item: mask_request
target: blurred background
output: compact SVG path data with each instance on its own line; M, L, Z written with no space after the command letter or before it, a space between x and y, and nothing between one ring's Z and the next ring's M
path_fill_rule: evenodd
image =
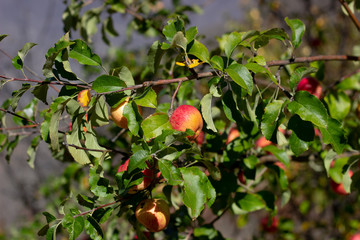
M198 10L187 13L189 18L190 26L197 26L199 33L203 35L202 42L210 49L218 45L217 38L223 34L232 31L246 31L251 29L264 30L275 27L283 28L290 33L290 29L284 21L285 17L301 19L307 27L301 48L296 52L297 56L307 56L325 54L340 54L359 55L360 51L359 40L359 33L348 17L344 14L339 1L329 0L213 0L179 1L190 6L196 4ZM11 77L24 77L12 65L11 60L23 46L26 42L32 42L37 44L26 57L25 64L28 68L27 77L35 79L42 79L42 68L47 50L55 44L64 34L62 17L66 7L65 1L53 0L0 0L0 34L10 35L0 42L0 75ZM0 235L11 233L14 237L19 229L26 231L22 226L33 219L35 215L44 208L45 202L39 191L43 183L49 179L62 173L64 165L55 160L45 144L40 144L35 162L35 167L31 168L27 162L27 157L23 151L30 143L25 139L23 143L17 146L10 160L6 160L6 151L0 152L0 204L1 208L0 221ZM145 65L145 59L148 48L157 38L135 32L127 35L127 29L134 16L127 14L118 14L114 19L114 27L120 36L109 38L110 44L105 44L99 32L92 37L92 50L109 64L120 60L120 64L133 67ZM325 86L336 81L354 69L354 63L345 62L341 63L335 62L326 64L326 76L323 80ZM231 216L227 216L216 224L219 228L224 230L222 235L236 239L246 239L246 231L242 231L243 238L239 235L242 219ZM274 60L279 59L282 49L280 44L271 45L261 50L267 60ZM0 91L0 103L10 97L12 92L20 86L18 81L4 86ZM312 232L308 239L320 239L327 230L325 228ZM83 78L92 81L94 76L76 68L72 70ZM170 9L174 6L171 0L158 1L157 6ZM20 108L27 105L32 95L25 94L19 104ZM89 1L89 7L95 7L102 4L102 0ZM332 213L319 210L323 219L335 217L326 215ZM74 32L72 39L80 38L80 32ZM249 231L256 231L255 227L247 226ZM129 53L135 49L138 54ZM314 196L314 198L321 198L321 194ZM305 229L310 226L301 226ZM327 201L322 199L316 201Z

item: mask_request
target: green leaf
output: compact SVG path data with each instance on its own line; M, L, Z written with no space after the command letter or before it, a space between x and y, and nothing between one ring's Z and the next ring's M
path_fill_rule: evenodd
M26 151L28 157L27 161L30 167L33 168L34 168L35 156L36 158L36 152L38 148L39 144L41 140L40 135L37 135L39 136L34 137L31 142L30 146L28 147L27 152Z
M50 223L56 220L56 217L51 214L48 212L42 212L42 213L46 218L47 223Z
M305 77L307 75L311 73L313 73L317 72L317 69L312 67L299 67L298 69L297 67L291 75L290 78L290 88L294 93L297 86L301 79Z
M164 113L155 113L143 120L142 124L141 122L141 127L143 130L145 140L147 141L160 135L161 135L162 131L165 130L172 129L171 124L170 124L168 115Z
M246 64L245 63L245 67L249 70L255 73L256 74L260 73L265 75L269 77L272 81L274 83L277 85L278 85L277 79L275 77L272 73L272 72L268 70L269 69L257 63L251 62Z
M75 240L82 232L84 230L85 222L82 216L74 218L73 217L71 214L66 214L62 222L62 226L69 232L69 239L71 240Z
M185 205L191 209L191 217L196 218L200 215L202 210L204 209L204 205L208 202L212 203L214 200L214 189L211 184L206 175L199 168L195 167L190 167L186 168L180 168L181 173L184 180L184 186L183 201Z
M109 123L109 112L108 107L105 101L105 97L103 96L101 96L95 99L95 103L92 106L88 111L89 121L90 121L92 126L98 127L106 125Z
M134 99L137 105L145 107L156 108L157 106L157 96L155 91L150 87L149 87L144 90L144 91L140 96L136 96Z
M89 198L89 197L86 196L81 194L78 194L76 197L78 203L82 206L86 207L90 209L94 208L94 204L95 204L94 200Z
M37 45L37 44L29 42L30 43L26 43L20 51L19 49L17 56L13 58L12 62L14 67L19 70L23 68L23 63L26 56L31 48Z
M101 75L93 82L92 87L93 90L98 93L110 92L114 91L118 91L126 87L126 83L119 78L114 76L105 75Z
M210 60L211 65L216 69L222 71L223 71L224 67L224 59L220 56L217 55L213 56Z
M342 152L345 147L346 143L347 143L344 129L342 127L340 122L335 119L329 118L328 120L328 124L326 128L322 128L322 127L319 128L323 137L323 142L326 144L331 144L336 152L339 154L342 153Z
M103 232L102 229L100 225L93 216L89 215L86 220L85 223L85 228L87 233L91 238L92 239L99 239L96 237L100 236L102 240L103 236Z
M89 181L90 189L93 194L98 197L102 197L106 198L107 197L111 197L113 193L113 188L109 185L110 181L104 177L100 177L103 175L103 171L101 166L94 166L89 169Z
M66 49L74 43L66 40L61 40L57 43L56 43L54 47L49 49L46 55L46 60L42 70L45 77L48 78L54 77L53 71L52 68L54 64L55 60L62 51Z
M284 170L277 165L273 164L268 165L268 168L274 170L277 175L280 187L281 187L281 190L288 190L288 182L287 177ZM287 166L288 168L288 165Z
M135 85L135 82L133 78L132 74L129 69L125 66L123 66L121 67L116 69L119 76L120 80L124 81L127 87ZM127 90L124 92L128 95L131 95L131 90Z
M266 205L262 197L257 194L243 193L236 193L234 200L234 201L238 207L239 206L242 210L249 212L256 211L262 209L266 207Z
M328 117L326 109L319 99L306 91L297 91L294 97L294 101L288 104L289 111L293 114L297 114L305 121L310 121L315 125L319 127L326 128L328 123Z
M140 151L136 151L130 158L129 163L127 170L130 173L137 168L144 169L146 166L145 161L150 159L150 155L148 151L144 150L138 150Z
M78 163L83 165L91 163L91 162L85 150L77 148L75 147L82 147L79 137L80 133L81 135L81 131L78 127L75 131L74 126L74 124L72 125L73 129L70 135L66 135L66 140L68 145L69 143L68 149L71 155L74 159Z
M187 39L185 37L183 32L179 31L173 36L173 38L171 42L171 46L174 47L179 47L183 49L185 51L186 51L187 43Z
M356 73L358 74L354 74L349 77L346 78L337 85L338 88L344 90L355 90L360 91L360 73Z
M192 26L194 27L190 27L187 31L186 29L185 36L186 38L188 43L189 43L194 40L195 36L198 34L198 30L196 26Z
M206 123L207 130L208 129L209 129L215 132L217 132L217 130L215 126L213 121L211 104L212 102L212 95L209 93L202 98L202 99L200 103L201 105L201 109L202 115Z
M275 101L269 103L265 108L265 111L262 118L261 126L261 130L266 139L269 140L271 139L273 135L277 130L279 124L276 122L278 121L283 108L284 102L285 101L279 100L273 100Z
M274 156L288 167L290 163L290 160L288 155L284 150L280 149L273 145L269 145L265 147L264 146L263 150L272 153Z
M161 61L161 59L165 52L162 48L161 50L161 44L159 41L155 41L150 48L147 57L147 67L149 68L150 72L155 74L156 73Z
M138 107L137 106L134 102L130 102L130 103L125 105L123 112L123 113L126 118L128 122L128 127L131 133L136 136L139 136L140 125L139 124L141 121L142 120L137 117L137 115L140 115L136 113Z
M324 166L326 170L328 178L330 176L329 174L330 172L331 162L336 159L337 155L337 153L331 149L326 153L324 160Z
M17 107L18 103L20 99L26 91L30 89L31 85L26 83L27 84L22 84L22 87L20 89L16 90L12 93L12 98L10 100L10 106L11 106L13 111L15 111Z
M99 138L92 128L91 124L86 124L87 131L84 133L85 143L85 147L89 149L99 150L97 151L88 151L89 153L90 154L96 158L101 159L99 158L104 158L105 156L109 156L105 148L100 146L98 142L98 138Z
M159 159L158 165L162 175L165 179L169 185L178 185L182 183L183 181L181 175L180 170L172 164L172 162L167 160L161 159Z
M32 91L33 95L38 99L40 100L47 105L47 94L49 87L49 83L48 85L45 81L44 83L36 85Z
M1 34L0 37L0 42L9 35L3 34Z
M292 44L294 47L295 50L301 43L301 39L305 31L305 24L299 19L290 19L287 17L286 16L285 20L287 24L291 29L292 31L292 35L291 40L292 38Z
M180 31L184 31L184 22L180 19L179 18L177 19L170 20L166 23L168 24L163 28L163 31L162 31L167 40L171 43L173 38L176 33Z
M190 54L193 55L200 59L200 60L204 62L209 63L210 59L209 53L207 48L201 43L197 40L196 39L189 43L187 47L188 47L187 51L189 55Z
M247 91L249 95L252 95L253 87L253 80L251 75L248 69L243 65L236 63L235 63L226 68L225 71L236 83Z
M79 39L76 39L78 40L74 40L75 44L71 46L71 51L70 49L69 56L74 59L75 59L81 64L95 66L100 66L101 64L101 60L99 56L95 54L92 53L92 51L85 42Z
M298 115L293 115L289 121L288 125L288 129L292 130L292 133L289 140L290 149L293 151L296 156L298 156L309 148L311 142L313 141L314 137L314 128L311 122L302 120Z
M340 121L344 119L350 111L351 107L351 100L348 95L344 92L340 90L341 91L331 92L332 93L326 95L324 99L327 104L330 114L331 117Z
M62 114L64 110L66 105L71 99L71 98L65 96L63 97L59 97L55 99L52 103L50 107L52 111L48 114L52 117L50 117L49 126L49 135L51 142L51 148L56 151L59 150L59 133L58 133L60 117Z
M232 32L226 37L224 50L225 54L228 58L230 58L234 50L242 40L241 37L242 37L241 33L236 32Z

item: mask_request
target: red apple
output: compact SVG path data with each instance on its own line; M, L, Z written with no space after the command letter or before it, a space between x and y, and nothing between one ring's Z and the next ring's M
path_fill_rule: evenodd
M275 216L273 217L272 218L270 222L269 220L269 216L268 216L261 218L261 224L262 228L264 231L272 233L277 231L278 229L279 222L279 218Z
M351 235L349 239L350 240L360 240L360 233L356 233L356 234Z
M178 131L186 131L186 129L190 129L190 130L194 131L195 134L193 136L189 137L190 141L195 139L199 136L203 126L203 120L200 112L194 107L190 105L180 105L172 114L170 118L170 123L173 129L177 130Z
M196 139L196 143L199 145L202 145L203 144L205 139L205 135L204 131L201 131L199 135Z
M143 231L145 232L142 232L145 237L145 238L151 240L149 239L153 239L155 238L151 237L151 233L149 232ZM139 239L137 235L134 237L134 240L135 240Z
M322 91L322 87L318 81L315 78L311 77L302 78L298 85L296 91L307 91L311 94L315 96L320 99L321 97Z
M336 183L334 180L330 179L330 183L332 190L336 193L340 195L347 195L350 194L346 192L342 183ZM350 169L349 171L349 174L350 178L352 177L353 173Z
M155 171L152 169L145 169L141 172L145 175L144 176L141 183L129 189L128 193L130 194L134 194L147 188L152 182L155 178L159 178L161 174L161 172L158 172L155 176ZM129 162L129 158L124 164L120 165L117 172L119 173L120 172L127 171L128 166Z
M136 208L136 219L143 225L151 232L157 232L161 231L166 228L169 222L170 218L170 213L168 204L163 200L161 199L146 199L139 203L137 207Z
M272 142L268 140L263 136L262 136L255 142L255 146L261 148L263 148L267 146L272 144Z
M240 183L245 184L246 184L246 178L244 174L244 171L241 169L239 169L239 171L237 175L237 177Z
M234 127L230 129L226 142L226 146L227 145L232 141L238 137L239 137L239 132L237 128Z

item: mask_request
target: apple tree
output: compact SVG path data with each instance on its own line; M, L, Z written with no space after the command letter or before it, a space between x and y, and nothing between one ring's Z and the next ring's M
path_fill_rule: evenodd
M309 27L300 18L284 17L282 27L225 32L214 40L212 46L206 44L207 37L199 34L199 29L191 23L187 13L200 11L199 6L188 6L174 0L172 8L165 8L160 1L103 1L99 6L79 0L63 1L68 5L63 14L64 34L48 51L41 66L43 78L36 79L27 77L26 56L34 50L35 43L26 43L12 59L12 66L23 74L23 79L0 73L1 87L20 81L21 87L12 92L12 97L2 102L0 110L1 123L0 142L6 160L11 164L11 156L20 142L27 142L28 164L34 168L39 145L45 142L55 159L65 165L60 176L43 184L41 191L48 204L36 218L36 226L21 236L40 236L47 239L67 238L72 239L217 239L234 238L214 226L227 215L237 216L238 233L256 221L258 225L251 231L253 239L306 239L319 229L326 232L328 237L346 239L360 227L359 217L359 138L360 120L358 55L301 55L302 45ZM112 39L122 33L117 32L113 18L118 15L132 16L127 29L129 34L140 34L154 40L145 54L118 49L115 56L101 58L92 45L92 38L98 34L110 47ZM328 63L347 63L340 78L328 84ZM350 29L360 27L350 7L357 8L355 1L338 1L353 23L347 25ZM19 102L26 93L33 97L26 106L20 108ZM26 135L14 135L14 128L26 131ZM0 45L6 43L6 33L2 33ZM181 113L174 117L175 110L184 106ZM135 54L141 54L141 59L130 59ZM331 215L331 224L323 219Z

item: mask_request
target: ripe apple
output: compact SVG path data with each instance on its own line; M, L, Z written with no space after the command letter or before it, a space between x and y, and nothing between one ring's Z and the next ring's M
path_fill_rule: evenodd
M263 148L267 146L272 144L272 142L268 140L263 136L262 136L255 142L255 146L261 148Z
M240 183L245 184L246 184L246 178L243 170L241 169L239 169L239 173L238 171L237 177Z
M90 89L89 91L89 89L85 89L85 90L80 91L78 95L77 100L82 107L87 107L91 99Z
M238 137L239 137L239 132L237 128L234 127L230 129L226 142L226 146L227 145L232 141Z
M170 218L170 213L168 204L163 200L161 199L147 199L142 201L141 201L136 208L136 217L139 222L143 225L151 232L158 232L166 228L169 222Z
M330 179L330 183L332 190L336 193L340 195L347 195L350 194L346 192L342 183L336 183L334 180ZM350 178L352 177L353 173L350 169L349 171L349 174Z
M307 91L311 94L315 96L319 99L321 98L322 91L322 87L318 81L315 78L311 77L302 78L298 85L296 91Z
M113 108L110 109L110 112L111 118L117 126L127 129L128 127L128 123L127 119L123 114L124 109L125 107L129 102L129 98L130 100L129 96L126 100L117 106ZM139 114L142 115L142 109L139 105L138 108Z
M147 188L152 182L155 178L159 178L161 174L161 172L158 172L155 177L155 171L152 169L146 169L141 172L145 175L144 176L141 183L129 189L128 193L130 194L134 194ZM127 171L128 166L129 162L129 158L124 164L120 165L117 172L119 173L120 172Z
M356 234L351 235L349 239L350 240L360 240L360 233L356 233Z
M202 145L203 144L205 139L205 135L204 131L201 131L199 135L196 139L197 140L195 140L198 145Z
M175 110L170 117L170 123L173 129L179 131L186 131L186 129L190 129L196 133L192 136L188 136L190 140L194 140L199 136L203 126L203 120L200 112L194 107L190 105L180 105L179 107L175 109Z
M275 216L273 217L272 218L271 223L269 220L269 216L268 216L261 218L261 224L262 228L264 231L272 233L277 231L279 223L279 218Z

